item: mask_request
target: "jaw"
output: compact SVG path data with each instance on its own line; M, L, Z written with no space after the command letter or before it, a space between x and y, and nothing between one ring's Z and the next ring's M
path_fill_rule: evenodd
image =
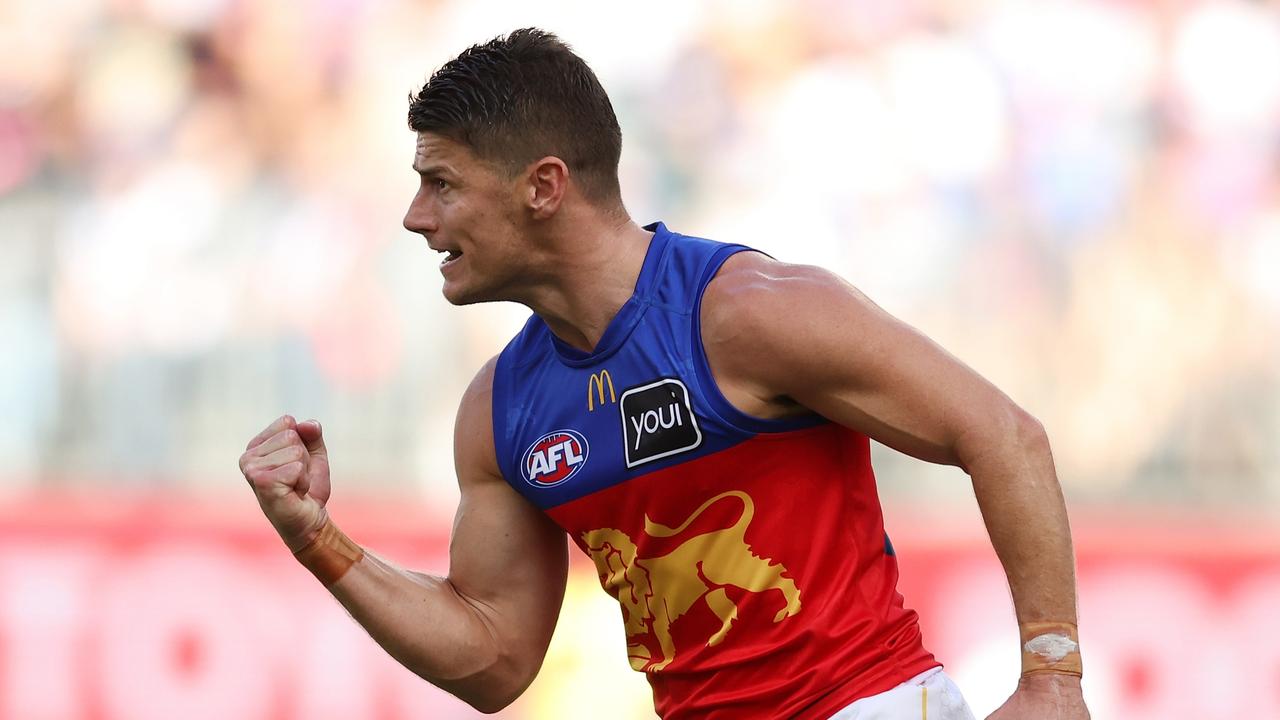
M480 282L468 271L472 268L461 266L449 268L449 273L445 275L442 292L446 300L453 305L460 306L511 299L504 292L505 283ZM466 262L464 259L454 262Z
M470 287L464 278L456 277L452 278L446 277L442 286L441 291L446 300L451 304L459 306L472 304L483 301L476 296L474 288Z
M442 293L447 302L455 306L463 306L485 301L475 297L467 293L466 288L451 287L451 283L446 282L442 289Z
M546 281L542 276L533 275L526 265L478 268L472 259L465 254L457 261L458 265L446 268L442 293L449 303L458 306L489 302L514 302L527 305L533 288L541 287Z

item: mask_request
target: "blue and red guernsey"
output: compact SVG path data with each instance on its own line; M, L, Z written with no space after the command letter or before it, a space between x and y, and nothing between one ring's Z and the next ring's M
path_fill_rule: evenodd
M509 484L558 523L595 563L603 588L620 602L632 668L646 673L662 718L826 718L858 698L880 693L939 663L922 645L917 618L896 591L897 563L885 532L871 464L868 437L815 416L779 421L746 416L727 401L713 381L700 338L699 308L704 289L728 256L750 248L680 235L657 223L634 293L611 322L595 350L587 354L560 341L535 314L499 357L494 380L493 419L498 461Z

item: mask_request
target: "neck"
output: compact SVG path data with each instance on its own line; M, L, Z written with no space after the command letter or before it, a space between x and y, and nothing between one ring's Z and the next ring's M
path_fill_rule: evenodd
M588 353L596 347L610 322L632 295L652 236L628 217L618 219L605 217L579 218L563 224L568 231L555 234L548 243L552 251L548 256L541 282L530 289L527 296L519 300L542 318L552 332L565 343Z

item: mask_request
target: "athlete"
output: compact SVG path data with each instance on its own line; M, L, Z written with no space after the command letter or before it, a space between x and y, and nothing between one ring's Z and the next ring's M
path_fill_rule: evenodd
M413 166L421 180L403 223L442 254L443 295L454 305L503 300L523 303L534 312L521 332L476 374L460 405L454 440L460 494L446 578L400 569L359 546L328 519L329 457L319 422L281 417L251 440L239 464L268 519L296 556L392 656L422 677L487 713L503 708L523 693L540 668L561 607L567 572L567 537L595 563L603 587L621 606L630 664L646 674L663 718L970 718L971 711L921 639L916 617L896 591L897 562L883 523L869 456L871 438L922 460L959 466L969 473L993 546L1007 573L1021 631L1023 671L1012 696L991 719L1077 720L1089 717L1081 696L1073 557L1066 510L1042 426L987 381L828 271L783 263L748 248L682 235L659 223L637 226L623 208L617 176L621 135L610 101L589 67L552 34L529 28L469 49L438 70L411 101L409 121L417 140Z

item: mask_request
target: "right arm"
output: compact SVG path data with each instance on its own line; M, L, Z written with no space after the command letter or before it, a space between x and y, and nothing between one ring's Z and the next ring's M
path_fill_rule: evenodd
M455 428L455 460L461 493L450 546L450 572L445 578L405 570L367 552L328 587L335 597L387 652L415 673L484 712L496 712L516 699L535 678L547 650L563 597L567 571L567 549L563 532L505 482L498 468L493 437L491 402L494 361L487 363L463 396ZM329 521L323 506L328 497L328 462L318 423L295 423L287 415L262 434L281 427L257 448L252 445L240 462L268 518L295 553L308 546ZM296 473L284 468L296 464Z

